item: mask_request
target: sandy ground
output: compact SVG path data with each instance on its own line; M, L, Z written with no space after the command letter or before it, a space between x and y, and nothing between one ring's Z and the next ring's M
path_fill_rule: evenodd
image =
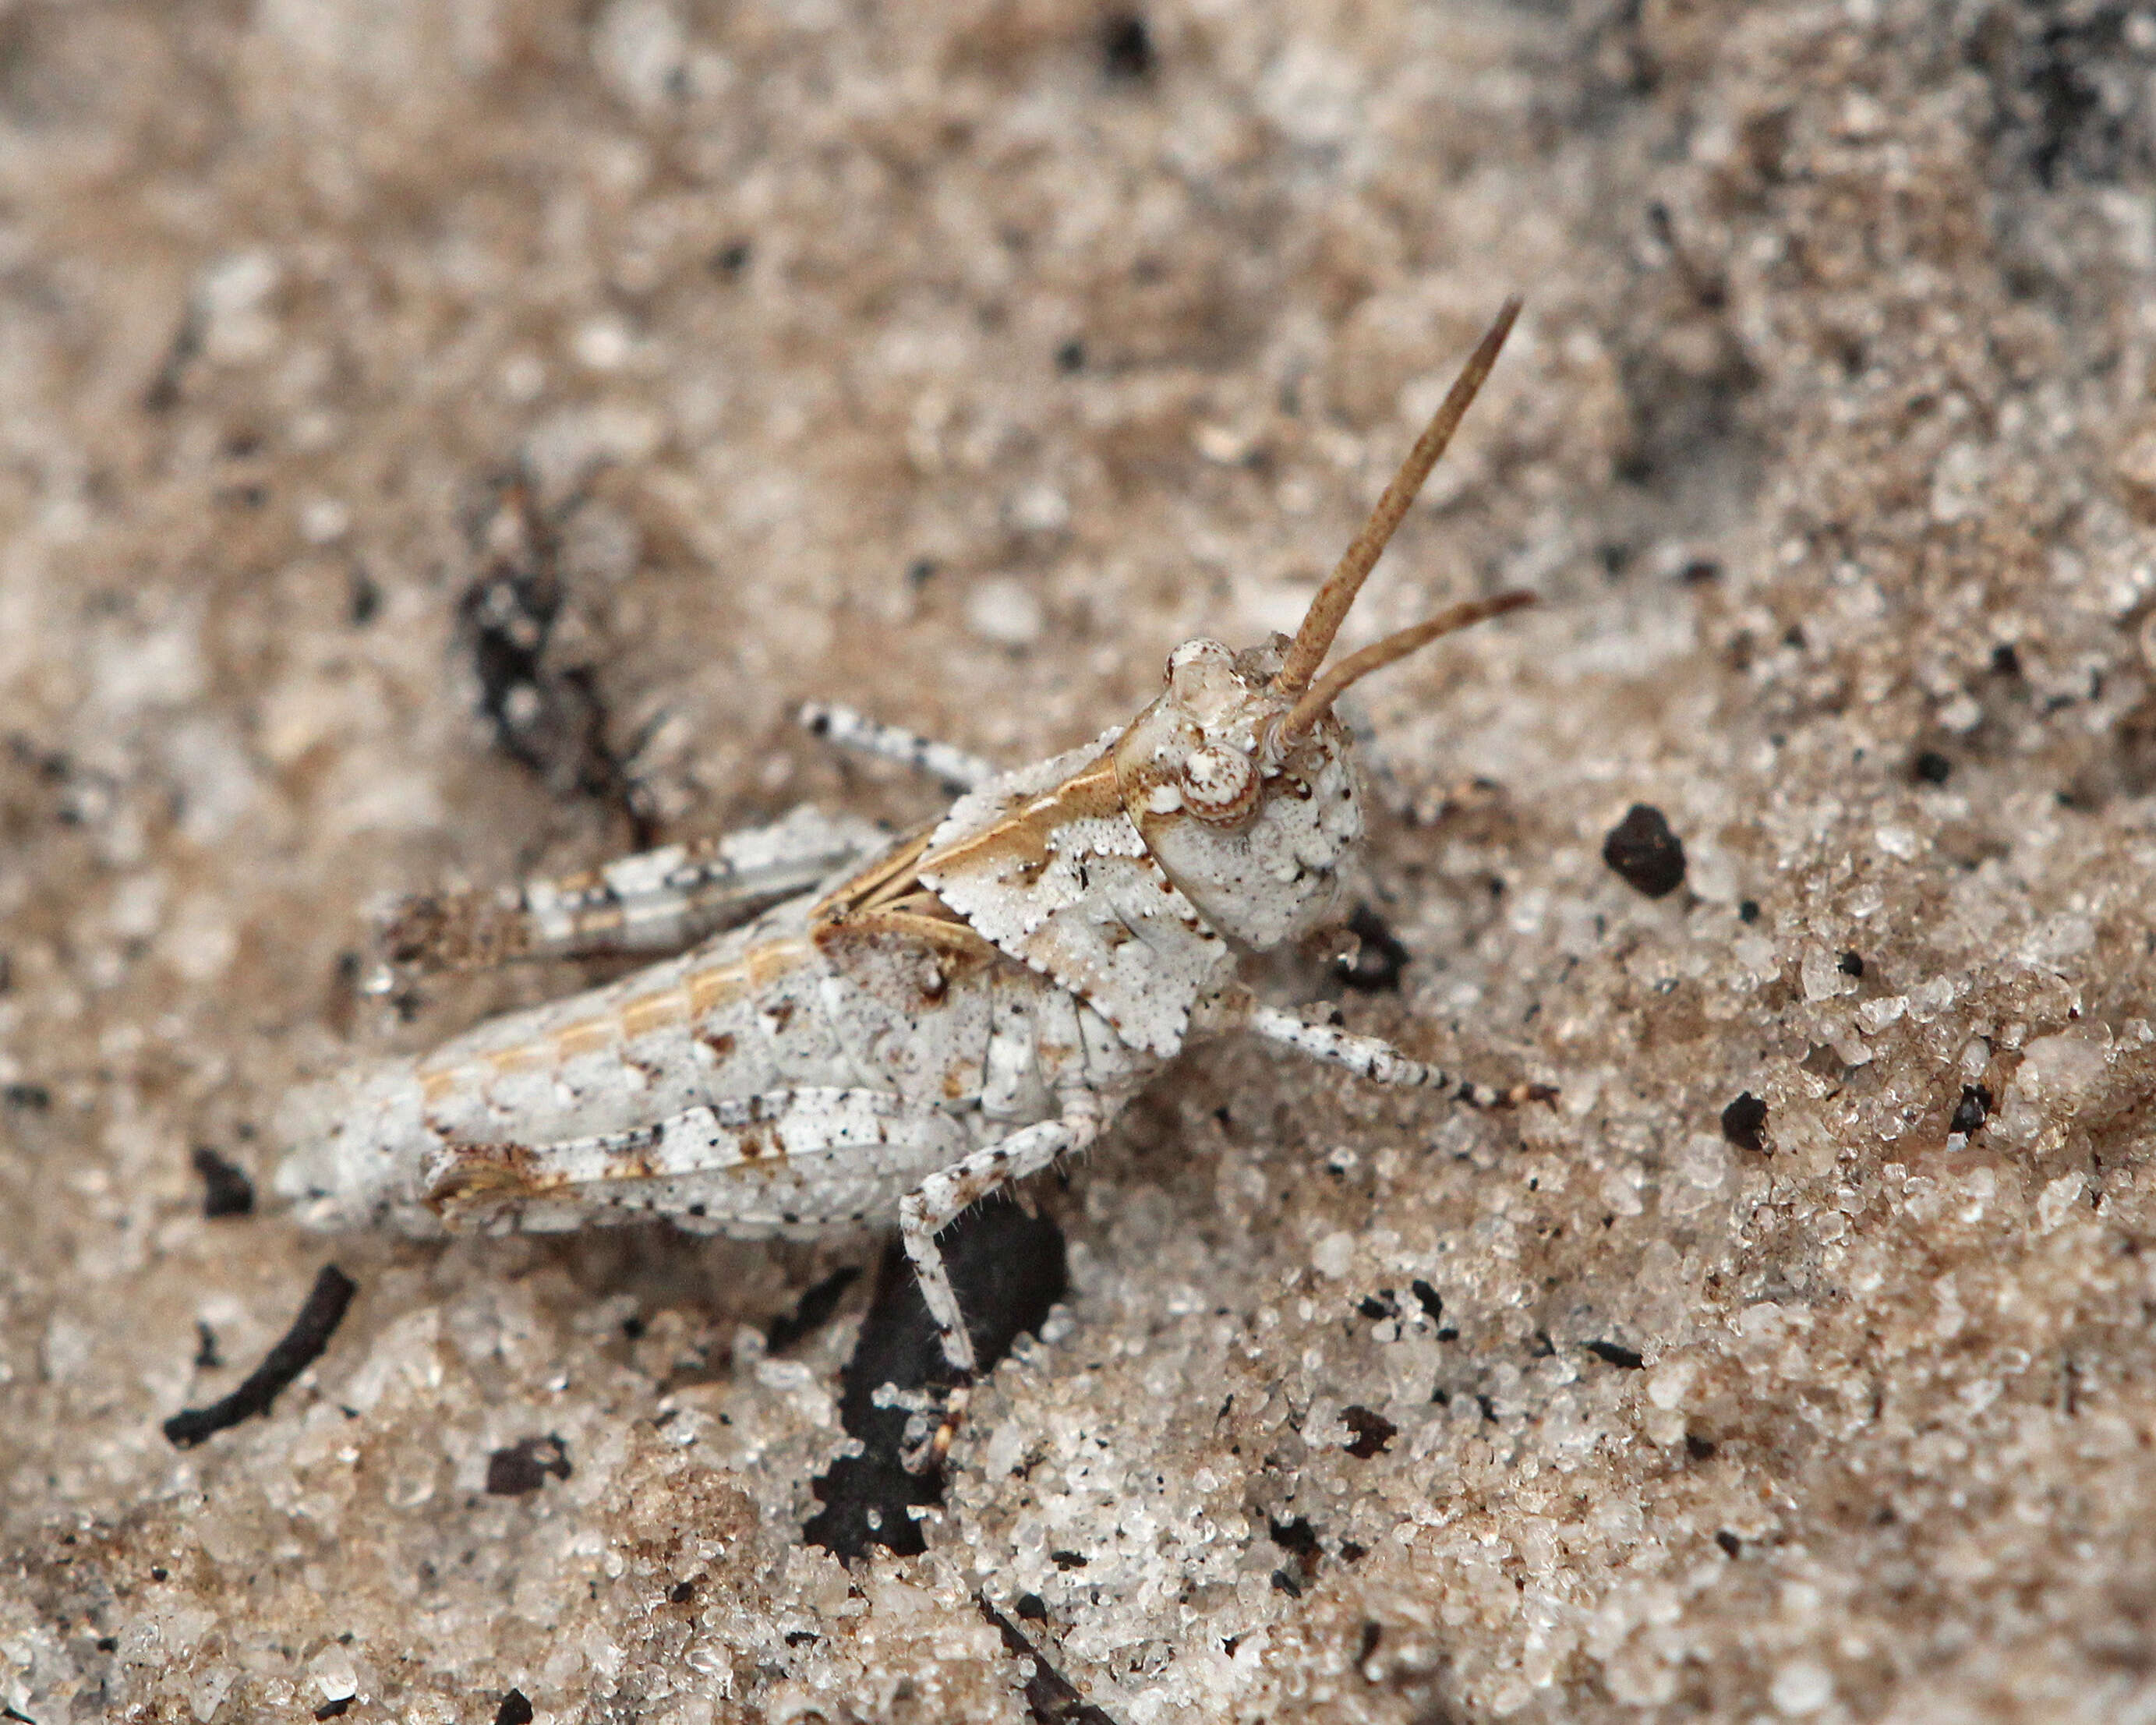
M2156 1209L2148 1149L2156 938L2156 13L2112 3L1295 5L445 3L19 4L0 22L0 1698L10 1719L786 1720L2156 1719ZM1484 400L1350 625L1359 641L1466 593L1526 583L1548 602L1384 675L1361 699L1377 828L1358 893L1407 949L1399 993L1347 993L1347 1020L1486 1076L1558 1083L1561 1104L1493 1120L1224 1043L1178 1062L1101 1150L1035 1195L1069 1240L1070 1294L983 1389L919 1555L840 1561L803 1542L868 1282L782 1358L768 1327L874 1239L773 1248L638 1232L444 1246L305 1235L275 1210L207 1218L199 1147L268 1186L270 1117L288 1086L578 979L555 973L435 993L414 1023L389 1025L349 985L368 903L399 888L506 880L821 803L911 821L936 802L897 772L836 762L787 721L801 697L834 696L1014 763L1071 746L1148 698L1169 644L1291 622L1506 291L1530 305ZM333 1258L358 1291L327 1352L262 1419L179 1451L159 1424L238 1384ZM546 639L490 670L459 606L494 562L486 525L519 475L546 532ZM1603 836L1643 803L1683 842L1684 885L1650 901L1604 864ZM1342 993L1317 965L1270 973L1281 999ZM1019 1626L1063 1687L1010 1651L983 1603Z

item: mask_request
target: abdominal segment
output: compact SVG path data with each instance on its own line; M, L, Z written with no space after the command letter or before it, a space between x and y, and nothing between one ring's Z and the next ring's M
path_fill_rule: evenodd
M444 1146L429 1161L423 1200L454 1230L549 1231L663 1214L690 1230L746 1235L777 1234L887 1220L899 1198L929 1172L960 1158L969 1147L958 1122L941 1111L913 1106L888 1092L807 1086L698 1106L649 1127L547 1145L459 1143Z

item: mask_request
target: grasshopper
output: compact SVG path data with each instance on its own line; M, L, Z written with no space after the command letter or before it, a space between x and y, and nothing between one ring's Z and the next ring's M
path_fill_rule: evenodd
M296 1094L280 1128L292 1148L276 1183L314 1226L393 1225L412 1232L557 1230L661 1215L689 1231L793 1236L896 1219L956 1384L933 1449L941 1455L975 1368L975 1351L936 1240L938 1232L981 1198L1091 1145L1130 1098L1194 1036L1241 1029L1382 1084L1435 1086L1478 1107L1551 1098L1544 1086L1494 1090L1449 1076L1389 1046L1260 1004L1237 980L1238 948L1268 949L1306 934L1330 914L1363 824L1350 738L1332 706L1351 684L1446 633L1532 602L1521 591L1455 605L1321 670L1355 597L1494 364L1519 308L1509 300L1298 628L1242 652L1199 638L1168 655L1164 691L1132 721L1067 753L1012 772L834 707L809 706L803 720L834 742L908 761L963 791L941 819L904 839L803 809L769 828L630 856L591 873L499 894L407 899L386 926L388 957L405 968L473 968L515 958L671 951L675 955L594 990L486 1022L423 1058L383 1063Z

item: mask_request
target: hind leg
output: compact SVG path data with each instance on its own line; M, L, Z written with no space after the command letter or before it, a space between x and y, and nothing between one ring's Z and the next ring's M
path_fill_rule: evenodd
M676 952L862 861L888 842L888 836L868 822L803 807L772 825L634 854L578 874L497 890L417 895L395 901L383 916L377 942L386 968L366 985L369 992L388 992L399 983L430 972L479 970L515 961Z

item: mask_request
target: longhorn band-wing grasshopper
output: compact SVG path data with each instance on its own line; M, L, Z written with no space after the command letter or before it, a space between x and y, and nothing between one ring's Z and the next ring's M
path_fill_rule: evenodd
M1320 670L1357 593L1491 369L1519 309L1508 300L1298 629L1240 653L1201 638L1170 653L1163 692L1132 721L1065 754L1010 772L829 706L806 709L807 722L838 742L907 760L964 788L942 819L905 839L802 809L769 829L631 856L593 873L506 893L408 899L388 924L388 957L410 968L470 968L515 957L685 949L605 987L487 1022L422 1058L379 1064L295 1096L282 1127L293 1147L276 1182L313 1225L392 1224L413 1232L551 1230L660 1215L691 1231L770 1236L896 1220L958 1386L935 1448L946 1445L976 1358L936 1236L971 1204L1086 1146L1189 1037L1240 1029L1383 1084L1435 1086L1481 1107L1551 1097L1543 1086L1491 1091L1412 1060L1389 1046L1260 1004L1236 980L1238 947L1270 948L1306 933L1333 911L1341 867L1363 832L1356 764L1333 702L1353 682L1448 632L1532 602L1520 591L1456 605Z

